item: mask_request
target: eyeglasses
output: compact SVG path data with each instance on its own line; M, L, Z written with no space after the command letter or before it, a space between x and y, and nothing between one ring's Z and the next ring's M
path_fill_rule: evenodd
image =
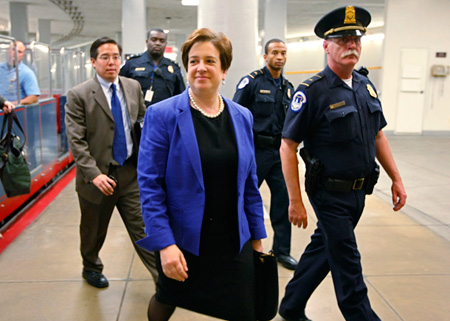
M342 36L344 37L329 38L339 45L341 46L345 45L350 42L357 44L355 45L360 45L361 43L361 36Z
M103 61L106 62L108 62L111 58L114 62L122 60L120 55L111 55L113 56L107 55L102 55L97 58Z

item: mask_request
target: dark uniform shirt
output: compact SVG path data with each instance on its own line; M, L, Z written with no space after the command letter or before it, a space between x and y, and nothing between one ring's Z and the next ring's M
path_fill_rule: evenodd
M367 176L374 169L376 152L375 143L375 138L379 131L387 124L383 114L381 104L377 96L375 88L368 78L354 71L352 77L352 89L346 84L327 66L323 71L300 84L292 99L291 106L287 113L283 136L299 143L303 141L311 156L320 160L324 166L323 176L341 179L354 179Z
M136 55L130 56L123 67L121 69L119 75L135 79L140 83L146 102L147 106L181 93L185 90L185 86L179 65L175 62L164 57L162 59L156 67L153 62L147 50L146 52ZM148 101L146 94L151 87L154 93L151 101ZM161 73L155 72L156 68L160 69Z
M288 80L281 76L278 84L274 79L266 66L249 74L241 79L237 87L236 93L234 95L233 100L243 106L249 108L253 115L254 119L253 129L255 134L271 136L281 135L287 109L289 105L292 93L294 88Z

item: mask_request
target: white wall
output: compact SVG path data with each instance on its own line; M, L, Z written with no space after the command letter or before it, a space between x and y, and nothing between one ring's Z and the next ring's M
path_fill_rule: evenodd
M450 75L443 79L432 78L430 74L431 66L437 64L450 65L450 0L430 0L426 2L405 0L386 0L386 7L384 54L383 61L382 100L385 116L388 121L387 130L395 130L400 74L400 51L404 48L426 48L429 52L427 74L425 89L425 102L423 117L423 132L450 132ZM447 52L447 58L435 58L436 52Z
M381 67L381 70L370 70L369 77L377 89L382 102L385 116L388 122L387 131L395 131L400 78L400 51L405 48L426 48L429 52L425 90L425 103L422 117L422 130L424 134L436 133L441 134L450 134L450 76L439 78L431 77L431 66L435 64L445 65L450 70L450 0L431 0L425 5L421 3L404 0L391 0L386 2L387 12L384 39L370 34L370 28L367 36L363 37L362 53L360 61L356 67L363 65L367 67ZM321 40L301 43L288 43L288 57L285 69L285 75L293 84L295 88L304 80L325 67L325 57ZM447 58L436 58L436 52L447 52ZM310 73L302 73L305 71L313 71Z
M323 40L310 41L298 43L288 43L288 50L287 61L284 72L286 76L295 88L304 80L321 70L326 66L326 55L323 49ZM369 34L362 39L362 52L360 60L356 67L365 66L369 68L382 66L383 34L371 35ZM369 77L379 92L381 88L381 75L383 70L374 69L369 71ZM307 70L312 72L305 73Z

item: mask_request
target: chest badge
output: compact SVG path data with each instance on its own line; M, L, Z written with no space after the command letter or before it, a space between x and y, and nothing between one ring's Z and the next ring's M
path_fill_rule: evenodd
M167 68L168 72L173 73L174 71L172 64L171 66L170 64Z
M367 84L367 89L369 93L372 97L377 98L377 95L375 91L371 85L369 84Z
M291 89L289 88L288 87L287 94L288 99L291 99Z

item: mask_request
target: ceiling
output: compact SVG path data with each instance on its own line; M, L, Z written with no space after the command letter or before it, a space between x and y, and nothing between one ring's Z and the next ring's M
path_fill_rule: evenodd
M14 2L24 2L28 4L28 27L30 34L30 40L34 40L39 19L51 20L52 42L52 47L69 47L89 43L101 36L109 36L115 38L121 31L121 16L122 0L14 0ZM312 31L315 24L324 14L340 6L352 5L361 6L370 11L372 16L371 27L382 27L384 23L384 12L385 0L355 0L351 1L331 0L287 0L287 40L296 40L301 37L312 36ZM146 0L147 12L147 28L158 27L170 30L168 41L170 46L174 44L176 34L188 34L197 27L197 7L187 6L182 6L180 0ZM9 1L0 0L0 33L8 35L9 31ZM82 24L79 19L75 25L70 15L61 8L64 2L72 7L73 11L77 11L82 18ZM259 29L263 29L264 6L265 0L259 0ZM74 37L67 36L76 30Z

